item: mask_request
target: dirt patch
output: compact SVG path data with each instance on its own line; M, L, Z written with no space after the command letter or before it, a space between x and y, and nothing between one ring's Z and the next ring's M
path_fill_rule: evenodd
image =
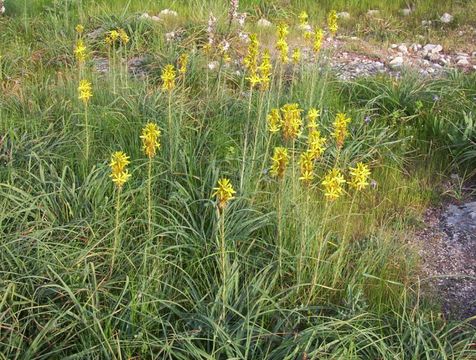
M458 204L447 204L439 208L429 209L425 216L425 228L417 232L415 239L420 247L420 252L423 276L427 279L431 294L436 294L442 307L442 312L447 319L467 319L476 315L476 201L474 200Z

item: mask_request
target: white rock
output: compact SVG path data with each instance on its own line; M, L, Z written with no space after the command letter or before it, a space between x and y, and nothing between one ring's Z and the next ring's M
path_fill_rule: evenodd
M211 70L215 70L219 65L218 61L213 61L208 64L208 68Z
M300 29L304 31L308 31L308 32L312 30L312 26L309 24L301 24L299 27Z
M339 12L338 14L337 12L337 17L340 19L349 19L350 17L350 13L346 12Z
M463 58L457 61L457 65L462 66L469 66L470 64L468 60Z
M396 57L388 63L391 68L400 68L403 64L403 57L399 56L397 57Z
M412 12L412 10L408 8L403 8L405 9L401 9L401 12L403 16L409 16Z
M165 9L161 11L160 12L158 16L161 17L165 17L170 16L177 17L178 15L179 14L175 11L169 9Z
M408 54L408 49L406 45L404 44L400 44L402 45L399 45L397 49L403 54Z
M432 24L431 20L422 20L421 24L423 25L421 26L430 26Z
M158 16L153 16L149 18L152 20L155 21L162 21L162 19Z
M434 53L438 53L442 51L443 49L443 47L441 45L437 44L428 44L423 47L423 49L424 51Z
M396 44L391 44L390 48L393 49L399 48L398 47L398 45Z
M264 18L262 18L258 20L257 25L259 27L263 28L270 27L272 25L271 22Z
M411 51L416 52L422 49L422 45L414 43L414 44L411 45L410 48Z
M378 10L368 10L367 15L370 16L375 16L379 15L380 11Z
M453 21L453 16L448 13L444 13L440 18L441 22L445 23L449 23Z

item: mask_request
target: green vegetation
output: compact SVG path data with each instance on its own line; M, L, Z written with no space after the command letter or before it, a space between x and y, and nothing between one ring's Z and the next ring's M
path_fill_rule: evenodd
M456 72L443 79L425 79L408 72L398 79L385 76L341 83L324 61L333 51L323 47L311 63L283 64L274 52L275 27L259 33L258 65L262 63L265 45L271 50L272 73L268 90L250 86L249 78L264 72L233 62L247 55L248 44L240 40L236 23L229 28L224 16L217 21L216 44L225 38L231 43L228 52L217 46L207 50L207 20L211 9L216 14L227 14L228 3L145 1L6 1L7 16L0 19L0 262L0 359L9 359L435 359L470 359L474 357L475 328L466 320L444 318L436 301L423 294L428 279L419 278L417 253L407 237L429 203L440 200L438 185L451 171L474 177L475 154L476 75ZM289 4L249 0L240 5L251 14L246 30L256 30L255 22L263 13L271 19L289 17L291 36L300 37L296 16L308 7L311 24L326 28L322 9L311 10L309 0ZM343 193L333 201L321 182L335 168L349 181L358 162L371 168L370 179L360 187L343 184ZM312 159L311 177L304 182L300 156L309 149L311 107L321 110L316 126L327 140L324 153ZM302 112L279 113L301 123L296 134L284 133L285 121L277 133L271 133L267 115L294 102ZM287 166L273 172L272 159L275 147L284 147L289 155ZM138 17L145 11L155 15L166 6L179 13L160 22ZM146 77L130 76L126 59L139 59ZM82 38L88 51L85 63L73 51ZM336 134L336 118L351 118L343 134ZM124 29L127 37L105 41L114 29ZM184 52L190 57L184 74L180 72L179 59ZM165 34L177 28L183 29L174 41L165 41ZM229 179L235 194L224 184L215 197L218 180ZM78 91L81 79L91 82L92 98L84 86ZM356 1L336 9L372 6ZM142 132L147 123L158 124L160 137L152 129ZM108 72L97 71L100 63L112 64ZM162 71L172 63L176 78ZM113 153L116 167L111 180L110 158ZM127 153L130 163L122 161L116 151ZM74 31L78 22L85 26L83 35ZM143 141L148 133L148 151L144 154ZM454 7L475 6L454 1ZM86 36L100 28L98 37Z

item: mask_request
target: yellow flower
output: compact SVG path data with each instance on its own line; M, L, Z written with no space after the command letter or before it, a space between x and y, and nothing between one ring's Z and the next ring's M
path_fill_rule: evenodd
M349 184L354 188L358 190L362 190L366 188L369 184L368 179L371 174L370 170L368 166L361 162L357 163L357 164L355 168L350 168L351 180Z
M299 136L301 128L302 121L301 117L302 109L300 109L298 103L292 104L287 104L282 107L281 110L283 114L282 130L284 139L287 140L294 140Z
M91 83L87 80L81 80L78 89L79 96L79 100L81 100L86 104L87 104L92 96L93 96L92 91L92 87Z
M203 52L208 56L209 54L210 56L211 50L212 48L210 43L208 43L206 44L202 47Z
M337 199L342 195L344 191L342 185L346 183L345 179L341 173L338 169L334 168L325 176L322 182L324 189L324 194L327 199L332 201Z
M76 44L76 45L74 49L74 53L77 61L81 64L85 62L87 55L87 49L83 41L84 40L79 39Z
M275 108L275 109L270 110L272 111L267 115L267 118L268 128L271 133L276 133L280 131L282 124L282 120L280 110Z
M331 10L329 14L328 15L327 21L329 30L333 37L337 33L338 27L337 19L338 20L337 14L335 10Z
M308 23L308 15L306 11L302 11L299 15L299 21L301 26L306 26Z
M316 160L320 158L324 152L326 148L325 145L327 141L327 139L326 138L321 136L320 131L314 128L311 128L308 137L308 147L309 151L312 156L313 160Z
M185 75L187 70L187 66L188 64L189 58L188 54L184 53L182 54L181 54L178 60L178 70L180 74Z
M289 32L288 27L288 25L287 25L283 23L283 24L278 25L277 32L278 38L282 39L286 37L287 36Z
M303 37L306 42L309 42L311 39L313 33L311 32L313 31L306 30L304 33Z
M128 43L130 39L129 38L129 37L125 31L126 30L122 29L123 28L117 30L119 39L120 40L123 45L124 43L124 45Z
M118 31L116 30L110 30L106 35L105 40L106 44L111 45L112 45L119 39L120 35Z
M301 54L300 50L299 48L295 48L293 52L292 57L293 62L295 65L299 63L300 62Z
M218 186L214 189L215 191L212 196L215 196L217 200L218 206L219 209L222 210L226 207L228 202L235 197L232 196L237 192L233 189L233 188L232 184L228 178L223 178L218 181Z
M348 124L350 123L351 119L346 117L348 116L344 113L338 113L336 116L333 126L334 126L333 136L336 141L337 147L340 148L342 147L346 138L348 134Z
M289 159L288 153L286 148L280 147L276 147L275 146L273 155L271 159L272 163L270 171L271 176L281 178L284 176L287 165L288 165Z
M323 33L322 29L317 29L315 32L314 36L314 40L313 49L315 53L318 53L320 50L321 49L324 36L324 31Z
M110 176L115 185L120 188L128 181L131 176L125 168L130 163L129 158L123 151L118 151L112 154L110 165L111 171Z
M161 77L161 78L163 82L162 86L162 90L171 92L175 87L175 83L176 73L174 68L173 65L169 64L170 65L166 65L162 72Z
M152 158L156 155L156 151L160 148L160 139L161 131L155 123L148 123L143 129L140 137L142 140L144 153L150 158Z
M320 113L319 109L314 108L310 108L307 115L308 117L308 129L317 128L317 122L316 124L317 119L320 115Z
M259 42L256 34L251 34L249 35L250 43L248 47L248 48L246 57L243 59L243 63L245 67L250 73L252 75L256 73L257 72L258 64Z
M260 87L261 85L261 90L267 90L269 87L270 82L272 73L271 72L272 68L270 52L266 49L263 54L262 59L262 61L258 69L261 78Z
M75 28L75 31L80 35L82 35L84 31L84 26L82 24L78 24Z
M276 44L276 48L280 53L280 58L282 63L286 64L289 60L288 56L289 48L286 39L286 37L289 31L288 30L288 26L285 24L280 24L277 31L278 39Z
M247 78L248 81L249 79L250 85L253 88L261 82L261 77L257 74L256 73Z
M305 183L308 183L314 179L314 158L312 153L308 150L307 152L301 153L299 161L301 175L299 179Z

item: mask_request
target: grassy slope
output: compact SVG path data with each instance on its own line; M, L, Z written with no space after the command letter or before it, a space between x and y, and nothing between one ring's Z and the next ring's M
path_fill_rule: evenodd
M185 5L166 3L184 16L174 21L185 28L184 41L167 46L162 38L174 23L163 26L136 20L132 14L162 9L164 3L153 1L84 2L79 11L66 1L28 3L24 9L20 1L8 9L13 18L1 19L2 87L0 114L0 219L1 243L0 352L4 358L114 358L125 357L191 359L234 358L265 359L326 358L333 359L470 358L471 329L459 322L442 321L435 306L419 300L421 282L416 281L415 251L405 243L405 232L435 195L434 184L468 142L448 150L448 128L458 136L463 115L475 110L474 99L476 92L474 76L455 75L442 81L415 80L410 73L399 81L384 78L341 84L325 68L317 76L299 71L292 91L272 89L262 100L256 93L250 103L240 84L243 79L225 68L220 76L227 81L217 87L216 72L204 77L206 61L200 51L193 55L185 86L175 90L172 103L173 128L168 127L167 96L158 89L161 68L198 40L202 40L210 6L199 1ZM311 104L324 110L319 124L327 137L336 112L346 110L353 119L350 138L339 157L332 145L316 169L318 179L335 164L343 170L361 160L371 164L377 188L326 206L317 180L311 190L299 185L296 165L291 166L282 185L264 174L262 183L256 184L262 168L269 169L268 137L263 121L270 108L297 101L306 111ZM74 43L74 27L80 19L89 31L105 24L108 29L123 25L131 36L128 56L148 53L148 68L153 75L145 81L129 79L127 84L118 67L115 78L88 70L85 76L93 81L94 96L89 111L93 155L85 161L83 111L77 99L78 72L71 53ZM106 165L112 151L121 149L131 156L132 179L124 188L120 213L120 244L115 265L111 268L115 225L115 195ZM163 129L162 148L153 166L153 237L147 233L147 162L141 151L140 130L151 119ZM222 232L211 196L218 177L229 176L239 193L225 213L228 278L222 285L218 252ZM257 150L248 149L244 178L240 178L244 129L250 129L250 142ZM108 56L103 41L87 41L97 56ZM270 16L282 16L288 10L277 4ZM296 156L306 146L304 136L295 144ZM224 13L225 5L213 3L213 12ZM283 143L275 136L269 147ZM363 120L368 114L372 119L369 125Z

